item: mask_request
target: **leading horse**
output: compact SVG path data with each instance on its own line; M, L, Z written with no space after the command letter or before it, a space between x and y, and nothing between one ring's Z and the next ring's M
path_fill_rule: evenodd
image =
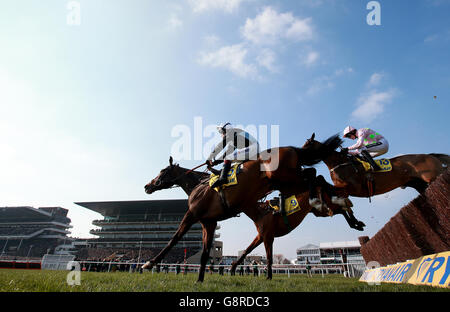
M428 186L433 181L446 170L450 163L450 156L445 154L412 154L399 156L389 159L393 170L386 172L366 172L362 164L353 157L345 153L334 150L343 143L338 134L332 136L322 143L315 140L315 133L302 145L303 157L308 158L312 161L323 160L329 169L331 178L334 184L333 191L342 196L370 197L374 195L383 194L399 187L405 188L412 187L422 194Z
M301 158L301 149L294 147L280 147L263 151L256 160L250 160L241 165L239 177L239 184L219 192L212 189L205 183L200 184L192 190L188 200L188 209L177 231L164 249L153 259L141 268L150 269L172 248L194 223L200 222L203 229L203 244L198 281L203 282L206 265L209 255L217 222L254 208L259 200L274 190L279 190L285 194L293 194L313 188L316 172L314 168L310 170L302 170L302 165L312 165L316 163L308 161L304 162ZM148 194L152 182L144 187Z
M310 212L312 208L309 204L309 192L305 192L297 196L301 210L287 217L288 224L281 215L274 215L268 203L259 203L250 207L243 212L254 222L258 232L257 236L247 250L245 256L264 241L268 262L268 278L272 278L272 249L274 238L286 235L300 224L306 215ZM172 158L169 159L169 166L162 170L159 175L144 187L149 195L156 191L173 187L173 185L177 185L181 187L187 195L191 195L192 192L199 184L208 182L209 174L203 172L191 171L174 164ZM143 268L151 268L152 263L158 263L173 246L180 240L183 235L190 227L195 218L190 215L194 212L188 210L180 225L178 230L168 244L156 257L146 264ZM333 214L342 213L351 226L356 229L362 230L363 223L355 219L351 211L344 211L339 205L328 204ZM201 223L204 229L204 247L207 242L209 233L205 229L204 223L208 224L209 220L203 218L201 214L197 214L198 221ZM311 211L317 216L324 217L330 216L324 212ZM239 261L234 264L233 269L243 260L242 256Z

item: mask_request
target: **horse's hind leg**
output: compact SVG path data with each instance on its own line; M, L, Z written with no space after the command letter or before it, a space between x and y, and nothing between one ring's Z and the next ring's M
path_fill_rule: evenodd
M175 233L164 249L162 249L160 253L155 257L151 260L142 266L142 269L151 269L155 264L159 263L170 250L173 246L177 244L177 243L191 227L192 225L198 221L198 219L194 217L194 215L188 210L180 224L177 231Z
M265 250L266 248L267 267L267 279L272 279L272 274L273 254L273 245L274 237L266 237L265 241L264 239Z
M251 244L249 245L245 251L236 262L233 263L230 271L231 275L235 275L235 271L238 265L242 263L246 256L250 253L263 242L263 241L262 237L258 234Z
M197 282L203 282L206 265L209 258L210 250L212 245L214 234L217 224L217 222L206 223L202 223L203 229L203 251L202 251L200 267L199 274Z

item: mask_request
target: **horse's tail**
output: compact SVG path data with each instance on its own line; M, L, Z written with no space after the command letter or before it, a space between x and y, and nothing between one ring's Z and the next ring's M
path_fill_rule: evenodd
M428 155L430 155L438 159L441 163L447 167L450 166L450 156L446 154L444 154L432 153Z

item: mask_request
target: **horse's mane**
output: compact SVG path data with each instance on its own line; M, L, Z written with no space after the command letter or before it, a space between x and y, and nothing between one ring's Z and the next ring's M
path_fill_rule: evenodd
M317 164L322 160L314 156L308 151L304 150L306 149L296 147L294 146L287 146L290 148L294 150L297 154L297 156L301 165L309 166L313 166Z
M327 139L323 142L322 143L322 148L326 149L328 151L333 151L337 149L338 147L342 145L343 141L340 137L340 134L338 133L334 135L333 135Z

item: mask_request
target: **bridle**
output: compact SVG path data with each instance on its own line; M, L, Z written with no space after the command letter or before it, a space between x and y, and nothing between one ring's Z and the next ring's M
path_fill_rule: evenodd
M170 180L165 182L165 183L170 184L175 184L175 182L184 176L192 172L202 166L203 166L208 163L206 162L193 168L184 172L178 176ZM161 178L158 178L154 184L156 187L160 186L163 182L162 183ZM172 185L172 186L167 189L169 189L181 187L180 185Z

